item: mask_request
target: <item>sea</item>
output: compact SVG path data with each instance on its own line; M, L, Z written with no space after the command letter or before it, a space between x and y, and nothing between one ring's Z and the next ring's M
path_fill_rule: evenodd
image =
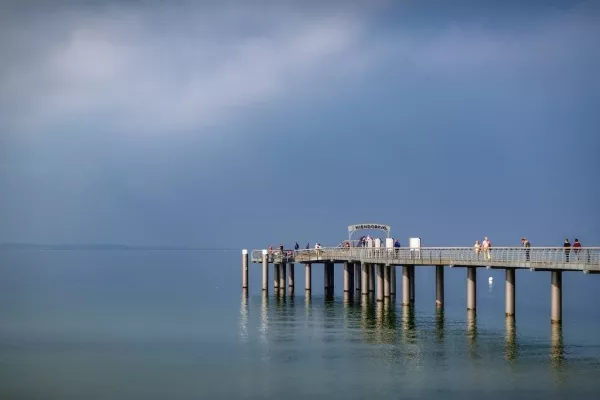
M0 399L146 399L490 399L600 399L600 299L600 276L566 271L563 278L563 325L550 324L550 272L516 271L516 317L513 322L504 316L504 270L478 269L476 314L466 311L466 269L445 268L445 310L435 308L435 268L416 266L415 307L402 308L400 295L384 303L343 293L342 265L336 265L334 295L324 296L322 265L313 266L313 293L305 295L303 265L296 265L294 291L262 293L260 264L250 264L249 290L241 289L241 250L183 250L37 249L0 249Z

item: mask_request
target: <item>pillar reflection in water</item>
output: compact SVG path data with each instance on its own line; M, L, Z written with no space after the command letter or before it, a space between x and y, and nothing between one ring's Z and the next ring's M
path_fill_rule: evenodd
M306 291L305 294L305 312L307 324L311 319L312 317L312 299L310 291Z
M469 357L473 359L479 358L477 351L477 323L476 314L475 310L467 310L467 335L469 346Z
M513 362L517 360L518 356L518 347L516 329L516 322L514 317L508 316L505 322L506 326L505 343L505 357L509 362Z
M362 296L361 307L361 327L365 333L371 334L377 326L377 320L375 310L374 303L370 295Z
M397 321L395 304L390 301L384 301L383 304L383 321L382 326L384 335L383 336L383 342L390 344L396 343L397 329Z
M262 291L261 307L260 330L260 337L262 342L268 342L268 317L269 297L266 291Z
M245 287L242 291L240 310L239 331L240 339L244 342L248 341L248 289Z
M436 336L438 343L443 343L444 339L444 323L445 325L444 309L442 308L436 308Z
M409 306L403 306L402 309L402 320L401 318L404 341L408 343L416 343L415 317L414 308Z
M285 286L284 288L280 288L275 290L275 296L277 308L280 308L285 306L286 301L286 297L285 295L286 291Z
M555 368L562 369L565 359L563 339L562 326L559 324L551 324L551 348L550 355L551 365Z

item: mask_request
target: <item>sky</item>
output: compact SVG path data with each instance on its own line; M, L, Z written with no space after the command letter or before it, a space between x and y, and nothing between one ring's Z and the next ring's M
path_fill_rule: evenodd
M487 235L495 246L518 246L523 235L535 246L559 246L566 237L600 247L600 74L600 2L594 1L248 1L193 2L135 1L22 1L4 0L0 7L0 242L59 244L110 244L250 248L298 242L333 246L347 237L347 225L361 223L391 224L393 236L406 244L409 237L421 237L424 246L468 246Z

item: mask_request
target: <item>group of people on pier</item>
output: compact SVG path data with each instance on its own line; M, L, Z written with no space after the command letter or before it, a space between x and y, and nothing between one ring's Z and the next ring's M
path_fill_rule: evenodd
M482 242L480 244L479 240L476 240L474 246L474 251L477 257L479 257L481 253L483 253L484 259L487 260L491 260L491 241L489 240L487 236L486 236Z
M569 262L569 255L570 257L571 248L573 248L573 250L576 260L579 260L579 254L581 250L581 244L577 238L574 239L574 243L572 244L571 244L569 239L567 237L563 245L566 259L566 262Z
M491 242L486 235L482 242L476 239L473 249L478 258L482 253L485 260L491 260ZM572 245L570 241L567 237L563 244L564 251L565 257L566 262L569 262L570 258L571 248L573 248L573 251L577 260L579 260L579 254L582 246L579 240L576 237ZM530 260L530 253L531 243L528 238L522 236L521 241L522 248L525 248L525 259L528 263Z

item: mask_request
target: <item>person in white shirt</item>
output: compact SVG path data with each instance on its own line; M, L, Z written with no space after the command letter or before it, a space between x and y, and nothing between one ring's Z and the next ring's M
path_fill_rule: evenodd
M484 258L487 260L491 260L491 253L490 251L491 247L491 243L488 238L489 237L485 237L482 243L482 246L484 254Z

